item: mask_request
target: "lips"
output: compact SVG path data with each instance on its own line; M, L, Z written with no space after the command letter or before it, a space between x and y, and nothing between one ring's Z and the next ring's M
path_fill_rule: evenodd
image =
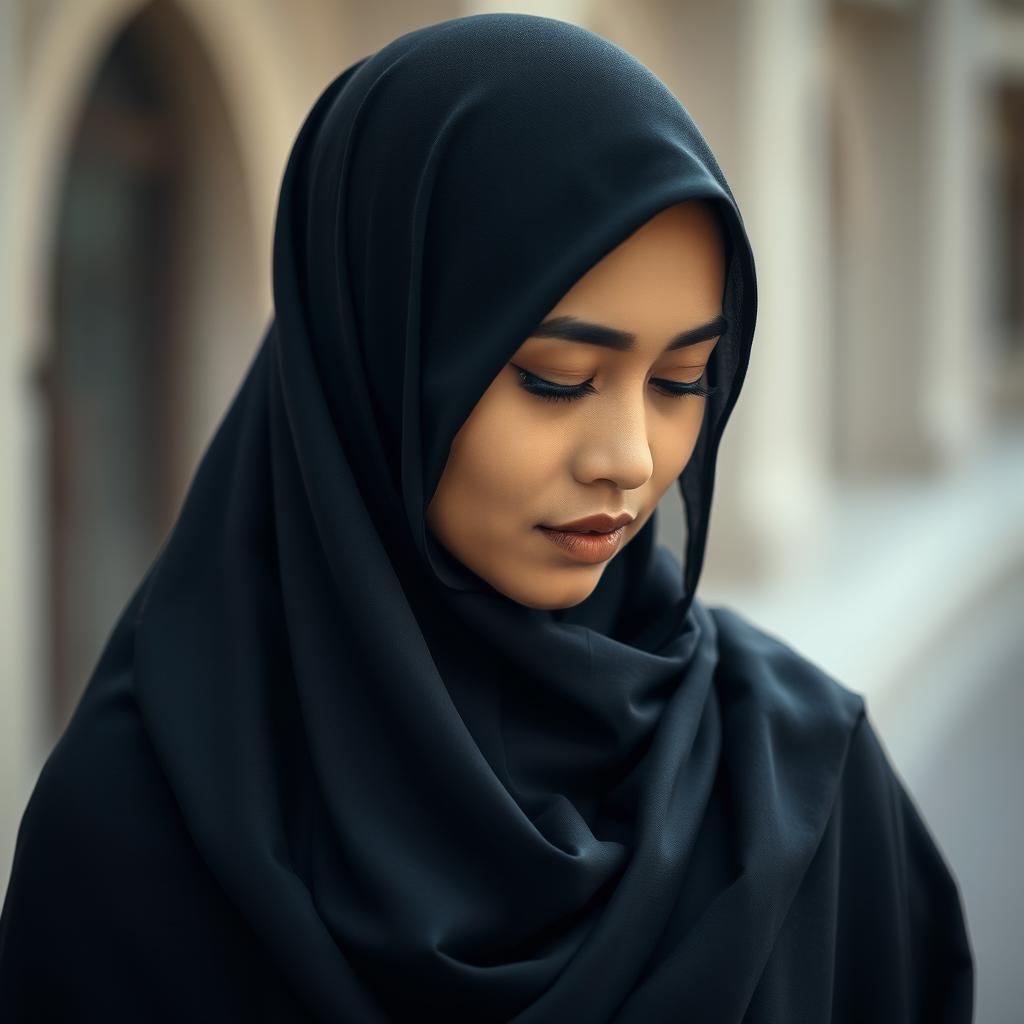
M626 511L614 516L607 513L601 513L588 516L567 523L552 525L543 524L544 528L563 532L584 533L610 533L633 521L635 516Z

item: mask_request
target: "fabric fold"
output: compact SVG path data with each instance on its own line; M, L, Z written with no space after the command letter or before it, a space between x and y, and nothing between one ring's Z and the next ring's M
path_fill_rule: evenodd
M757 310L753 254L731 189L690 114L650 70L607 40L570 23L521 14L460 17L408 33L343 71L318 97L295 140L281 186L273 251L274 317L197 470L172 531L124 611L27 808L0 930L0 1014L4 1019L394 1021L433 1019L524 1024L684 1021L924 1020L910 1010L949 1004L927 1020L969 1019L969 962L952 879L867 731L863 699L734 611L706 606L695 594L704 554L718 444L747 372ZM688 526L683 563L656 541L656 514L608 565L590 597L567 610L536 611L495 590L436 543L424 516L460 424L532 328L585 271L662 209L695 198L712 204L726 237L725 331L708 365L712 385L695 451L678 480ZM861 1017L852 1012L882 957L892 982ZM944 990L931 971L953 962L962 980ZM40 921L72 922L50 942ZM857 866L862 843L879 867ZM813 954L816 974L807 981L800 966ZM906 874L882 872L886 855ZM66 816L72 802L95 816Z

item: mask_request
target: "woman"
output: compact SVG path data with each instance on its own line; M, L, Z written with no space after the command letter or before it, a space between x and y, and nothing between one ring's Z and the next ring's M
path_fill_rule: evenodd
M175 527L119 619L72 721L45 765L23 820L0 930L0 1015L4 1020L661 1022L963 1022L971 1019L972 961L956 883L885 755L859 696L737 614L697 600L718 444L747 369L756 311L754 263L740 214L722 172L690 116L652 72L606 40L563 21L503 13L459 18L409 33L340 74L318 99L296 139L282 184L274 246L275 317L197 472ZM657 499L677 480L686 508L685 564L654 542Z

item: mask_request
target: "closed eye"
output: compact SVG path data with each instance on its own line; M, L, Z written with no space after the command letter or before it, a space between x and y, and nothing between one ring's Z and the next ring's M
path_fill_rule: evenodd
M530 393L545 400L554 401L573 401L598 392L589 380L577 385L561 385L541 378L519 367L515 367L522 387ZM651 382L661 393L670 397L681 398L690 396L707 397L718 390L718 385L704 385L703 378L694 382L679 382L656 378L652 378Z

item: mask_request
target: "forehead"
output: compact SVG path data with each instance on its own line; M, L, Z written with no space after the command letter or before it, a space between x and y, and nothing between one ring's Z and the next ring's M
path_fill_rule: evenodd
M587 295L595 289L606 288L620 280L629 282L631 287L641 287L646 283L650 290L668 286L683 290L699 289L724 277L725 245L718 219L708 207L700 203L686 202L661 211L606 254L585 272L566 294L565 298Z
M725 247L717 219L709 210L699 204L683 203L661 212L590 267L549 311L544 321L567 315L613 325L642 334L699 326L721 309L725 280Z

